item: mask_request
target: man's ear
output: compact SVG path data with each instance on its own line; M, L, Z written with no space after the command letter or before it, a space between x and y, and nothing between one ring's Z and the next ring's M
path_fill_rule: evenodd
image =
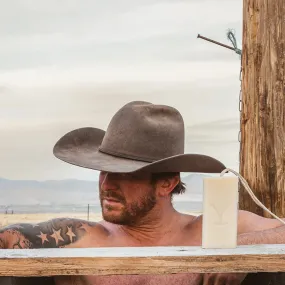
M176 175L176 176L169 178L164 178L157 181L157 190L159 195L163 197L170 195L170 194L180 181L180 179L179 175Z

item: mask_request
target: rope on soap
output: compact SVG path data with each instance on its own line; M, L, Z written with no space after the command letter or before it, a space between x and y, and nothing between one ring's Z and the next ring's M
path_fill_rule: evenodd
M261 201L256 197L245 179L237 172L231 169L227 168L221 172L221 176L222 176L227 172L231 172L237 176L240 180L242 184L245 188L255 203L263 209L270 214L275 218L285 225L285 221L280 218L273 213L263 205Z

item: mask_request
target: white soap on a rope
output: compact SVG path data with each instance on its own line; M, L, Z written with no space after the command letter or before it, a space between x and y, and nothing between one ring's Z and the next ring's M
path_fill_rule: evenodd
M204 178L203 191L203 211L202 234L202 248L235 248L237 245L237 233L238 211L238 177L208 177Z

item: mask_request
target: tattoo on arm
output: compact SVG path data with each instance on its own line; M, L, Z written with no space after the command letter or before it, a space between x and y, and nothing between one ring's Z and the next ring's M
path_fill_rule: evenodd
M0 231L0 248L11 248L15 249L32 248L57 248L64 247L69 244L73 243L79 240L95 226L98 224L78 219L59 218L37 224L33 224L23 223L9 226Z
M0 238L0 249L6 248L5 247L5 243L3 238Z

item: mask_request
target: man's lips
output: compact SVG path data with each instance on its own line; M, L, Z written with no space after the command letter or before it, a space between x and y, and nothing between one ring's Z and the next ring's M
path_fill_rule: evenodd
M106 197L104 198L103 199L104 204L114 205L118 204L122 204L122 202L120 200L113 198Z
M119 200L112 198L106 198L108 197L105 198L103 199L111 202L121 202Z

